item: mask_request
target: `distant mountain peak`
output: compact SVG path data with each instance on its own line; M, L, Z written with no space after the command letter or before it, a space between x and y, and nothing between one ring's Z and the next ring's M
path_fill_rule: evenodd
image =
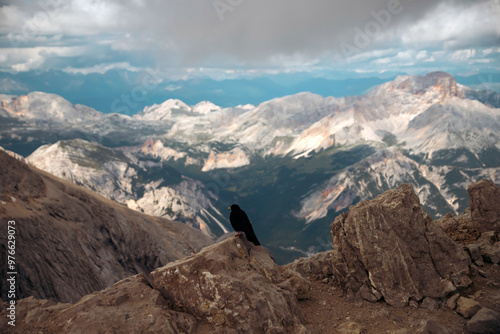
M399 76L393 81L381 86L387 86L391 88L410 92L416 95L423 95L430 92L438 94L441 100L448 98L455 97L463 98L464 93L457 83L453 76L445 72L438 71L429 73L424 76L417 75L407 76Z

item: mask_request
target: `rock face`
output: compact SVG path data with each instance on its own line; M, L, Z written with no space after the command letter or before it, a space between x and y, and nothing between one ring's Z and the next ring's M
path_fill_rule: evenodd
M84 295L109 286L119 280L142 271L148 272L159 266L192 254L213 241L200 232L184 224L142 214L99 196L83 188L57 178L27 165L0 151L0 222L3 231L7 231L7 222L13 219L16 223L16 254L16 263L18 274L16 283L18 290L16 294L19 299L31 296L65 302L78 300ZM6 263L7 238L0 238L0 263ZM6 271L0 271L0 280L2 295L6 297Z
M17 305L18 315L13 333L39 332L52 333L209 333L305 333L301 312L296 298L293 293L277 286L287 281L280 274L277 266L262 247L255 247L244 239L232 237L221 242L205 248L197 254L171 263L154 271L150 275L152 287L142 274L125 279L102 291L86 296L74 304L58 304L45 300L38 300L31 297L20 301Z
M214 198L210 197L202 182L186 177L163 161L143 161L129 152L123 152L119 150L107 148L98 144L79 139L60 141L52 145L45 145L39 148L27 158L30 164L54 175L85 187L105 197L126 205L131 209L151 215L177 221L183 222L202 231L212 238L217 231L227 232L222 222L226 219L219 210L215 209ZM161 148L165 149L160 142L150 143L158 149L160 155L156 155L146 149L146 153L165 160Z
M470 260L469 256L436 225L420 204L411 185L405 184L396 189L388 191L372 200L363 202L351 207L348 212L338 216L332 224L333 256L333 264L336 277L345 290L369 301L376 301L382 298L391 305L403 308L410 300L421 301L426 297L441 298L457 289L467 287L471 282L468 276Z
M168 302L176 308L184 310L198 318L207 319L209 323L235 329L239 332L250 333L277 333L298 330L301 326L301 317L296 298L291 292L279 288L275 285L283 280L276 265L262 247L254 247L244 239L230 238L222 242L204 249L196 255L176 261L156 270L151 273L152 285L161 292Z

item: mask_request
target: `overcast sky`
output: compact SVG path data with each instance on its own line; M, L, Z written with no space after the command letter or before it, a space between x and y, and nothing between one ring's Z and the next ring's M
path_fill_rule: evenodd
M110 69L126 69L139 72L145 68L160 68L180 77L204 73L235 76L290 71L313 71L346 70L361 73L381 73L387 71L421 73L436 70L453 71L457 73L498 72L500 68L500 0L353 0L345 1L323 0L101 0L0 0L0 70L14 72L33 70L59 69L75 73L105 72Z

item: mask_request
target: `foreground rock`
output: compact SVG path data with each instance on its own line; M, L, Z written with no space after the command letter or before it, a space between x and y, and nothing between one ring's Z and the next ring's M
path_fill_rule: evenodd
M199 333L305 333L302 316L296 296L292 292L277 286L288 281L280 274L277 266L262 247L255 247L244 239L230 238L216 244L205 248L197 254L168 264L151 272L150 276L151 285L142 274L125 279L106 289L86 296L74 304L55 303L47 300L39 300L32 297L18 301L16 327L12 329L14 333L30 333L34 332L53 333ZM7 327L0 322L0 329Z
M333 258L334 276L345 290L360 298L374 302L383 298L389 304L398 307L403 307L411 301L420 302L426 297L435 298L443 298L457 289L467 287L471 282L469 275L470 258L461 247L448 237L440 227L436 225L420 204L411 185L405 184L398 188L387 192L370 201L365 201L351 207L348 212L338 216L332 224Z
M467 329L470 333L493 334L500 333L500 313L499 313L487 308L481 308L467 324Z
M111 287L101 291L86 296L75 304L56 303L48 300L39 300L31 297L18 301L16 326L7 328L14 333L70 333L74 334L111 333L192 333L196 327L196 319L191 315L170 309L160 293L150 287L142 274L120 281Z
M15 220L16 256L17 286L16 299L31 296L65 302L74 302L86 294L106 288L121 279L144 271L148 272L167 263L192 254L213 241L199 231L183 224L135 212L82 188L38 170L0 151L0 222L2 233L6 233L8 221ZM6 263L7 239L0 238L0 263ZM7 298L7 286L0 283L3 298ZM1 270L0 275L1 282L6 282L6 271Z
M151 276L153 287L159 290L168 302L176 308L184 310L198 318L207 319L210 324L229 327L239 332L252 333L267 333L296 332L302 329L302 319L296 297L292 292L277 287L283 280L276 265L263 248L250 245L246 239L231 238L217 244L207 247L195 255L169 264L152 272Z

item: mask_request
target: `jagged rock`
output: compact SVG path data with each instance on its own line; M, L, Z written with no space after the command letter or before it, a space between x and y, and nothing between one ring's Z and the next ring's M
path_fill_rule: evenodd
M298 300L308 299L310 296L311 285L310 281L302 277L302 275L295 271L288 269L282 275L285 280L281 283L277 285L283 289L287 290L291 292L295 295Z
M276 284L281 283L283 279L280 274L277 266L262 247L256 247L252 245L243 238L229 238L219 243L205 248L197 254L168 264L152 272L150 276L154 287L159 290L171 306L175 309L180 309L199 318L206 319L210 324L228 327L243 333L273 333L296 332L303 328L302 317L297 300L293 294L286 290L277 288Z
M301 258L295 260L294 262L284 265L283 268L290 269L299 273L304 277L309 278L320 280L327 278L332 277L333 273L332 259L332 255L331 251L324 252L318 253L309 257Z
M348 212L338 216L332 224L333 260L335 275L345 290L357 293L364 286L383 297L387 303L397 307L402 307L408 304L410 298L421 300L426 297L442 298L459 288L466 288L472 282L468 276L470 259L463 249L448 237L432 220L420 204L411 185L403 184L398 188L387 192L370 201L365 201L350 207Z
M18 274L16 282L18 299L31 296L65 302L80 300L82 296L107 287L121 279L143 271L148 272L159 266L191 254L212 243L211 239L200 232L184 224L142 214L128 209L123 206L99 196L85 189L50 175L11 157L0 150L0 220L7 231L6 225L8 220L15 220L16 227L16 260ZM0 238L0 263L6 263L7 238ZM6 282L6 270L1 270L0 275L0 282ZM0 283L2 294L6 299L6 285Z
M481 334L496 334L500 332L500 313L499 313L487 308L481 308L466 324L467 329L470 333Z
M448 214L436 221L443 229L447 233L456 241L465 244L475 244L482 233L493 231L498 234L500 231L500 206L497 204L500 203L500 187L496 184L488 180L484 179L470 185L467 190L469 194L470 202L470 207L466 209L463 213L458 216L453 216L452 214Z
M481 237L476 241L483 259L486 262L496 264L500 262L500 243L498 240L497 232L493 231L489 231L481 234Z
M481 253L480 246L476 244L470 244L466 246L466 249L470 256L472 261L477 265L480 266L484 266L483 257Z
M434 319L429 319L421 327L416 330L415 334L451 334L447 329L436 320Z
M446 306L451 309L455 309L457 305L457 302L460 297L460 294L457 293L448 298L448 300L446 302Z
M476 301L470 298L462 297L460 297L457 302L456 312L460 314L466 318L470 318L476 314L481 308L481 305Z
M472 184L467 190L470 198L471 217L476 227L482 232L493 231L500 232L500 187L491 181L485 179Z
M472 221L470 207L464 210L464 212L457 216L455 216L450 213L448 213L444 216L436 221L437 224L454 240L459 243L464 244L469 244L474 243L476 239L480 236L481 232L479 232L475 226Z

